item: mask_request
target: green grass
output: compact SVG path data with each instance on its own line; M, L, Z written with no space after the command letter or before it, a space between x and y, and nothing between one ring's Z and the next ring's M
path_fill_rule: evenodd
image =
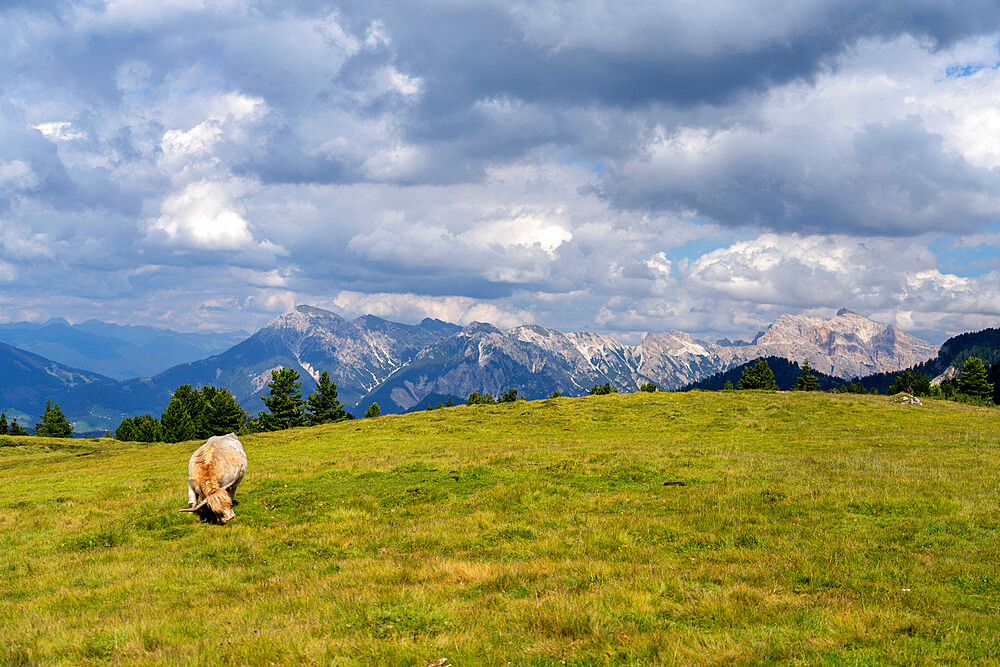
M767 662L852 664L961 662L1000 663L1000 411L929 400L924 408L890 405L887 397L693 392L591 397L451 409L245 437L250 466L232 524L209 526L176 511L186 503L186 462L197 443L144 445L32 438L0 440L0 664L172 663L197 664L274 663L425 665L444 656L453 664L745 664Z

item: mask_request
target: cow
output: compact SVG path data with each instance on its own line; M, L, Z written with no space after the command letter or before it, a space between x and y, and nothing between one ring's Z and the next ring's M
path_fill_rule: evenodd
M189 462L188 507L180 510L182 512L198 512L202 519L215 523L225 524L236 516L233 510L233 500L238 486L244 478L247 466L247 458L242 445L234 433L221 436L213 436L193 453Z

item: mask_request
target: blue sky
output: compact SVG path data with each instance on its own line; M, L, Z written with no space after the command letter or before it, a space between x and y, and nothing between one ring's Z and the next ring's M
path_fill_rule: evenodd
M705 336L746 336L786 312L828 316L842 306L935 340L1000 323L1000 57L1000 8L991 0L943 2L708 0L701 2L610 3L600 0L353 2L198 0L5 2L0 12L2 82L0 89L0 319L94 318L183 329L252 329L299 302L413 322L427 316L463 323L481 319L505 326L531 322L567 330L598 330L629 338L650 330L680 329Z

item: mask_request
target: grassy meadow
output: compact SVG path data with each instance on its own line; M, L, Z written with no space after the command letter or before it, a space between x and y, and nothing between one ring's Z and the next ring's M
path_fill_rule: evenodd
M113 441L0 438L0 663L360 664L425 665L444 657L453 665L849 663L1000 662L1000 411L932 400L919 407L891 404L885 396L693 392L598 396L447 409L244 437L250 470L237 495L236 519L227 526L208 525L177 511L186 504L186 465L196 443L140 445Z

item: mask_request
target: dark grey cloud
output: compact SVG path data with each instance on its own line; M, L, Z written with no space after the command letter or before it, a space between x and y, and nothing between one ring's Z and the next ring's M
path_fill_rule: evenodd
M718 149L708 156L669 149L647 160L634 162L607 173L601 192L617 205L638 210L695 210L718 222L735 227L748 226L811 233L827 232L913 236L945 227L956 232L970 232L1000 218L1000 170L972 165L944 144L941 136L929 131L917 117L864 126L845 138L830 137L822 127L795 126L769 133L747 132L720 139Z

